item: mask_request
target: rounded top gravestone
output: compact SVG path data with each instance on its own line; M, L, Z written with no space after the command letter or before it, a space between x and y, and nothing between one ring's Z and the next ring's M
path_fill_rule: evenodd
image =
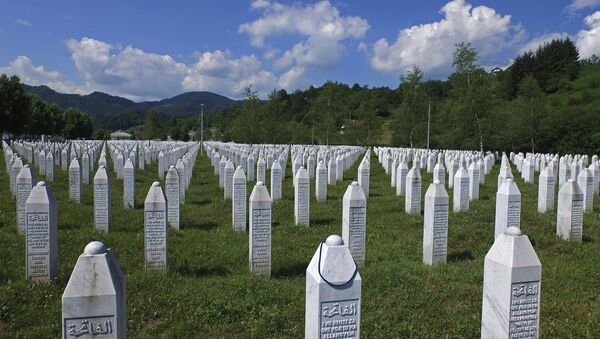
M338 235L331 235L326 239L325 244L329 246L340 246L344 245L343 239Z
M91 241L84 249L84 250L83 254L88 255L93 255L102 254L107 252L107 248L102 242L98 241Z

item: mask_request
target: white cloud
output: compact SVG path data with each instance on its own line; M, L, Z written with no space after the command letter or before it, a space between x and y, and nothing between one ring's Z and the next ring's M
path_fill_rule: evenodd
M330 68L339 65L345 53L344 40L351 39L362 39L369 28L369 24L366 20L356 16L342 16L339 10L328 1L323 1L310 5L303 6L298 4L286 5L275 2L260 1L260 7L254 1L251 7L260 9L263 15L258 19L252 22L239 25L239 33L248 33L252 45L259 47L267 47L266 41L268 37L279 36L300 36L304 39L296 43L275 62L275 69L285 68L295 63L304 66L314 66L324 68Z
M576 46L578 47L580 56L583 59L588 58L595 54L595 55L600 56L600 11L596 11L596 12L586 17L584 20L585 24L590 28L587 30L581 30L577 33L577 37Z
M218 50L211 52L204 52L198 57L198 61L194 64L189 66L185 76L182 82L182 88L187 91L200 90L211 91L235 98L241 98L244 87L252 85L253 90L258 91L260 97L265 97L271 91L277 87L277 77L272 73L268 71L262 70L262 64L258 58L253 55L236 58L228 51L223 51Z
M284 88L291 91L304 88L308 86L309 84L308 80L305 77L305 71L304 67L298 66L294 66L289 70L281 75L278 83L280 88Z
M600 4L600 0L572 0L571 4L567 7L568 10L573 12L576 11L586 8L591 8L596 7Z
M135 100L162 98L180 93L181 89L180 82L186 71L186 65L175 61L171 56L145 52L137 48L130 46L120 49L107 43L93 39L84 37L80 40L69 39L66 43L71 52L73 61L85 80L85 87L106 92L110 94L122 95Z
M489 62L488 58L493 57L498 51L512 46L516 40L522 38L524 31L520 25L511 26L511 15L499 15L493 8L482 6L474 7L463 0L454 0L447 3L440 12L444 17L439 21L415 26L401 30L395 42L390 44L385 38L380 39L373 44L370 56L370 65L379 72L398 75L411 67L415 64L430 75L445 75L450 71L455 44L461 42L470 42L478 51L483 63Z
M16 24L22 26L30 27L33 26L31 22L27 20L23 19L15 19L14 22Z
M557 39L561 39L568 38L570 34L562 32L564 33L551 33L542 35L535 38L530 41L521 48L520 51L521 54L525 52L531 51L535 53L539 47L543 46L544 44L549 43L553 40Z
M59 72L46 70L44 66L34 66L31 60L26 56L17 56L14 60L9 63L7 67L0 67L0 74L18 75L22 83L35 86L42 85L46 85L60 92L79 93L78 87L71 82L64 79L64 78Z

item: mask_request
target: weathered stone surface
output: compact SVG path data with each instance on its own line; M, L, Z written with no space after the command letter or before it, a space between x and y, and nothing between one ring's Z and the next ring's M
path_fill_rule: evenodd
M78 259L62 297L62 328L63 338L127 338L127 314L125 277L118 263L108 248L102 243L98 241L93 241L86 246L83 253Z

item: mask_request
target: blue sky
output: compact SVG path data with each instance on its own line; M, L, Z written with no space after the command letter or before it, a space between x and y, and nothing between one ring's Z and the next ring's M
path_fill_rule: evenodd
M59 0L53 1L5 0L0 3L0 73L18 74L25 83L35 85L45 84L60 92L87 94L94 91L101 91L139 101L165 98L187 91L211 91L238 99L244 87L251 85L264 98L273 90L282 88L291 91L332 80L351 84L397 87L399 76L414 64L423 69L426 78L445 78L451 71L451 59L455 42L470 41L480 54L480 64L485 67L505 66L522 51L535 48L555 37L572 37L584 58L600 52L600 0L476 1L459 0L445 1L326 1L322 2L228 1L205 0L201 1L93 1Z

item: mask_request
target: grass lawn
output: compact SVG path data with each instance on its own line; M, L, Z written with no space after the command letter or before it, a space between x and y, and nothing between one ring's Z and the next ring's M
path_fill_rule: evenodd
M328 200L317 204L314 197L314 180L311 184L311 228L295 226L291 166L288 162L281 200L273 204L272 257L272 279L254 278L248 272L248 232L235 233L231 224L231 200L224 201L208 157L198 155L192 181L181 210L181 231L169 230L168 273L148 273L144 271L143 201L157 174L156 162L136 174L136 209L123 209L122 181L116 180L111 164L113 232L109 234L98 232L93 228L93 185L84 185L83 205L79 206L68 201L68 173L57 167L54 182L49 183L58 200L59 228L59 276L50 284L39 284L25 280L25 237L16 235L15 200L11 196L4 161L0 163L0 337L61 337L61 296L78 257L88 242L99 239L111 248L126 276L129 337L304 337L305 270L319 243L331 234L341 234L342 197L348 184L356 177L359 160L346 172L344 181L328 188ZM431 268L421 264L423 216L404 214L404 199L397 197L384 170L373 155L371 162L371 192L367 204L366 266L360 271L363 280L361 332L364 338L431 337L480 337L480 327L484 257L493 242L495 203L498 168L497 164L480 190L480 200L471 202L469 212L449 215L448 264ZM584 215L583 243L562 242L555 236L556 212L544 215L537 212L537 172L535 185L516 180L522 195L521 229L530 239L543 265L541 292L540 337L594 337L600 334L600 199L596 196L594 213ZM432 176L422 170L424 195ZM253 185L248 185L249 196ZM267 171L267 188L270 175Z

